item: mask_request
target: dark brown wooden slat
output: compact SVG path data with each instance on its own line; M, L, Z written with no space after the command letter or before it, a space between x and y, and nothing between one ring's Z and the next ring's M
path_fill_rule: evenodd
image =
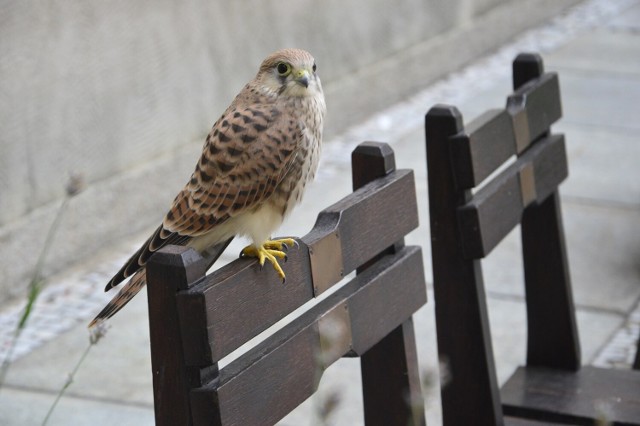
M541 202L552 193L568 174L564 137L560 135L554 135L537 143L514 163L474 195L468 203L458 209L458 218L464 246L464 253L467 258L483 258L520 222L524 208L533 203Z
M198 285L177 295L177 299L183 331L185 359L186 365L203 366L216 362L300 306L313 298L308 251L307 245L299 241L299 247L289 249L288 260L284 266L287 276L287 282L283 283L267 263L262 271L254 259L239 259L223 267L209 275Z
M507 110L489 110L468 124L464 131L451 137L451 154L457 188L461 190L477 186L514 155L522 153L537 139L545 134L551 125L562 116L558 76L554 73L547 73L540 78L525 85L507 99Z
M294 322L277 331L274 335L221 370L219 380L192 391L193 411L214 416L216 407L224 409L220 412L222 424L236 425L274 423L312 394L322 371L342 355L351 350L359 354L368 349L388 333L398 327L426 302L426 293L422 265L422 255L419 247L407 247L397 254L386 256L341 288L303 314ZM338 356L319 357L321 345L320 323L325 313L346 307L347 315L337 317L349 322L344 329L350 330L350 336L365 335L360 339L353 339L353 345L343 347ZM372 298L390 301L390 304L374 303ZM403 286L395 286L396 282L402 282ZM317 364L324 358L324 365Z
M455 178L458 189L465 189L472 188L478 185L486 178L516 153L516 142L513 128L512 117L504 110L489 110L467 125L464 133L457 134L451 138L451 149L452 161L455 171Z
M356 313L351 316L351 327L353 338L353 352L358 355L362 355L382 338L401 324L414 312L426 303L426 285L424 278L422 258L416 254L421 251L419 247L411 246L403 248L398 254L402 257L387 271L379 272L381 265L376 265L374 273L387 281L365 286L358 290L357 296L349 299L349 311ZM357 278L363 280L371 280L371 276L368 271L365 276Z
M262 272L255 260L239 259L211 274L200 284L178 295L178 304L183 322L185 357L188 365L200 366L209 365L219 360L300 306L313 298L317 293L310 278L313 272L309 259L309 251L321 251L323 246L335 249L324 255L316 255L315 270L336 270L343 272L329 275L332 281L323 285L327 288L390 245L418 226L417 205L415 197L415 185L412 170L399 170L371 183L320 213L314 229L299 241L299 247L290 249L287 262L283 267L287 276L287 284L283 284L268 266ZM336 255L341 261L341 265L336 265ZM206 323L201 321L204 316L208 319Z
M459 225L462 237L465 257L471 259L479 259L485 257L519 222L523 208L519 182L519 173L517 167L514 167L495 179L480 192L474 196L472 200L458 210Z
M551 125L561 118L562 112L559 83L558 75L554 73L546 73L538 79L532 80L522 86L507 98L507 111L512 116L518 153L522 153L535 141L549 131Z
M580 371L574 372L551 369L528 367L519 367L503 387L501 393L505 414L536 419L582 425L593 425L593 419L601 418L602 414L607 414L606 420L613 424L628 425L640 425L640 375L626 370L602 369L585 365Z
M550 146L546 149L538 149L532 150L536 156L533 162L533 171L535 178L535 203L539 204L556 192L558 187L568 176L569 172L564 135L560 134L555 134L544 140L550 140ZM543 141L537 143L542 145Z
M389 246L393 245L405 235L418 227L419 223L413 170L399 170L367 184L349 196L321 212L314 228L315 229L302 239L312 248L322 239L327 237L323 234L325 230L334 227L339 235L344 275L353 271ZM318 265L321 269L327 265ZM348 251L342 247L349 247Z
M350 207L353 201L348 197L321 212L313 229L303 240L309 244L312 263L311 265L314 278L314 291L316 296L327 289L343 276L358 268L363 267L367 262L385 251L387 247L394 245L402 246L402 237L418 226L417 204L415 196L415 185L412 171L400 170L360 188L353 194L359 194L363 201L355 208ZM388 182L394 176L402 176L403 184L398 183L395 187L388 186ZM329 282L325 273L333 270L341 272ZM315 254L322 262L314 262ZM350 247L345 251L343 247ZM373 210L376 214L370 215ZM341 265L337 263L339 258Z
M237 377L228 374L226 381L214 382L192 391L191 396L192 411L198 415L194 417L194 426L207 426L213 424L229 426L260 425L274 424L314 393L320 372L315 360L319 349L319 337L316 323L300 330L245 369L237 373Z

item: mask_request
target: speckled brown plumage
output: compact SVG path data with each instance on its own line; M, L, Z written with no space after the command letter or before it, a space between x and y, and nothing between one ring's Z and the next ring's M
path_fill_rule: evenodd
M254 244L242 252L248 255L257 255L264 263L263 253L273 263L267 252L275 251L263 248L265 243L294 205L300 201L306 185L313 177L318 164L325 108L324 98L314 59L308 52L297 49L285 49L274 53L264 60L255 78L244 87L224 113L215 123L206 139L201 156L189 181L176 197L162 223L152 235L107 284L106 291L135 274L134 278L105 308L91 324L109 318L130 300L145 285L144 266L153 253L167 244L187 245L215 260L234 235L247 235ZM274 268L285 278L276 261Z

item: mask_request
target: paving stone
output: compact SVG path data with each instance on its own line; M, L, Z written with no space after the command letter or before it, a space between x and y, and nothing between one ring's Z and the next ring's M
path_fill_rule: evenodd
M640 256L640 210L616 209L606 207L563 202L563 218L575 304L596 309L630 312L640 295L640 277L638 273L637 260ZM483 270L488 291L500 294L523 296L524 290L521 254L520 231L518 227L482 262Z
M640 31L640 5L636 5L629 8L622 13L613 18L607 27L618 30L636 31Z
M154 420L153 407L118 403L111 401L102 401L64 396L60 401L47 424L51 426L90 425L150 426L155 424ZM3 388L0 394L0 425L37 425L41 424L55 398L55 394L34 392L21 389Z
M581 74L604 73L610 74L614 73L627 74L636 77L640 76L640 32L630 33L626 31L613 32L609 30L599 29L573 40L545 57L545 63L548 69L560 72L561 76L570 69ZM640 20L640 8L637 8L639 12L636 12L637 19Z
M575 124L588 128L593 128L597 126L626 129L640 130L640 105L637 101L640 97L640 78L631 76L597 74L585 74L568 70L560 76L563 104L564 124Z
M518 366L526 364L526 310L522 301L495 298L489 298L488 309L492 333L492 341L496 363L496 369L499 383L504 383ZM589 364L601 348L602 342L606 341L624 321L622 315L578 309L577 314L577 321L582 353L582 364Z
M640 208L640 170L637 165L640 154L640 144L637 137L637 132L633 130L596 127L585 128L581 126L561 122L553 131L565 134L569 166L569 178L561 185L561 192L563 196L597 200L601 203L611 203Z
M152 404L153 400L147 313L146 291L143 290L124 310L114 317L106 334L91 350L69 389L67 394L90 398L116 400L129 404ZM57 392L64 383L84 350L89 344L89 335L85 323L80 323L70 330L13 363L7 375L7 384L37 391Z

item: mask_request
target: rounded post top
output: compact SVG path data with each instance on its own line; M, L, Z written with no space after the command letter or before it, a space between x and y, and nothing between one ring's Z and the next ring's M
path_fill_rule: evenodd
M174 245L167 245L152 255L147 265L147 277L149 281L158 275L149 271L158 271L164 280L172 276L178 289L186 289L205 275L207 269L207 263L197 251L190 247Z
M168 245L158 250L151 258L149 262L153 262L155 264L161 264L171 266L184 266L186 267L202 260L202 258L198 252L192 248L178 245Z
M367 141L359 144L353 152L351 157L352 167L352 175L353 189L355 190L376 179L389 174L396 170L395 155L392 149L387 143Z
M430 108L425 117L425 124L428 132L430 130L439 132L439 131L444 129L446 133L453 134L457 133L463 130L463 116L456 106L441 104L437 104Z
M390 159L394 157L394 152L388 143L382 142L366 141L359 144L354 150L351 156L358 156L377 157L381 158Z
M544 65L542 57L537 53L519 53L513 61L512 72L513 70L513 89L517 90L529 81L539 77L544 73Z

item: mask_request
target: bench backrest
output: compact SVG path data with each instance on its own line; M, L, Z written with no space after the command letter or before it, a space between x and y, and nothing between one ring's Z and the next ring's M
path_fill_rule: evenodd
M406 424L412 417L405 396L420 393L411 315L427 301L420 247L404 247L404 236L419 225L413 171L395 169L393 152L386 144L364 143L352 155L354 193L321 212L313 229L298 241L299 247L290 249L284 268L287 278L286 284L268 270L261 271L255 260L239 259L206 276L206 264L194 250L173 246L160 251L150 260L147 271L156 423L170 425L193 424L221 425L274 424L316 391L321 372L344 355L362 356L366 421L388 417L392 424ZM218 362L303 305L298 316L221 369ZM358 273L345 284L315 304L309 303L354 271ZM386 380L391 387L381 392L381 380ZM388 356L376 356L376 347L380 347ZM400 396L388 395L396 385ZM409 365L395 369L399 361Z
M484 286L480 262L516 225L521 224L528 326L527 364L574 370L580 367L580 353L557 187L568 176L564 136L551 134L550 126L562 116L558 74L545 72L539 55L521 54L514 61L514 93L508 97L506 109L490 110L465 127L461 115L455 107L438 105L426 114L426 135L433 267L439 353L449 364L452 380L442 390L444 424L501 424L502 417L487 312Z

